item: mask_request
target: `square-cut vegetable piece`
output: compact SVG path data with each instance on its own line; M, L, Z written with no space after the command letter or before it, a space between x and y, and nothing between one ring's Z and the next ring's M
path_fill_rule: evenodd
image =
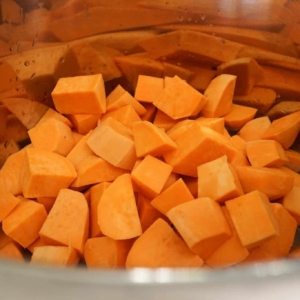
M217 202L222 203L233 198L239 197L244 194L238 177L235 170L228 162L226 155L207 163L201 165L197 167L198 179L198 197L208 197Z
M177 149L177 146L173 140L162 130L151 123L147 121L138 121L140 122L135 122L132 126L133 131L133 135L137 157L143 157L148 155L157 156L161 156L170 151Z
M132 129L132 125L134 122L141 121L141 119L137 113L132 106L133 105L127 105L122 107L121 107L105 113L106 114L102 115L101 120L102 122L111 117L130 129Z
M170 210L167 214L168 217L174 225L191 250L205 260L227 240L231 237L232 233L229 225L225 217L219 204L208 197L202 197L176 206Z
M224 118L225 124L228 129L234 130L238 130L240 129L246 124L254 118L257 112L257 109L250 107L243 106L235 104L232 104L232 107L230 112L224 116Z
M236 153L237 151L226 137L210 128L201 125L195 120L192 125L189 126L185 133L179 136L175 141L178 147L178 149L164 155L165 161L174 168L174 172L184 175L197 177L197 167L202 164L209 162L222 156L227 155L229 163Z
M67 125L71 128L72 128L72 123L64 116L53 109L52 108L48 108L47 112L45 113L36 125L39 125L47 121L48 120L53 118Z
M242 152L245 156L246 154L246 148L247 142L242 138L238 135L234 135L230 137L230 140L231 142L237 150Z
M108 112L119 108L127 105L131 105L139 116L141 116L146 113L146 109L134 98L131 96L129 92L124 89L121 85L119 85L108 95L107 100L107 110Z
M132 244L132 240L115 240L108 237L99 237L95 238L88 239L85 245L84 254L84 258L88 268L90 269L97 268L104 268L115 269L125 267L127 256Z
M111 181L115 180L118 177L122 175L128 171L114 166L101 158L95 155L91 155L85 159L79 164L76 167L77 174L77 178L72 182L71 187L73 188L82 187L102 182Z
M20 198L15 197L12 193L8 192L0 186L0 222L2 222L9 214L20 202L21 201Z
M225 203L242 244L246 247L253 248L257 246L261 243L279 235L279 227L278 222L275 216L270 203L266 195L258 191L254 191L234 199L230 200Z
M141 162L132 172L131 176L133 181L136 186L136 191L141 192L145 196L151 199L159 195L172 171L172 167L164 162L152 156L148 155Z
M300 126L300 111L293 113L284 117L278 119L272 122L271 126L265 131L262 137L263 139L274 140L278 141L282 146L284 149L288 149L294 142L299 132Z
M159 211L165 215L167 214L169 210L178 205L195 199L182 179L178 179L177 181L155 198L151 201L151 205L153 206Z
M101 117L101 115L89 114L71 114L67 115L67 116L73 125L75 130L79 133L82 134L86 134L92 130L97 126L98 121Z
M149 103L153 103L159 96L162 92L164 88L164 79L162 78L153 77L151 76L139 75L134 97L139 101Z
M101 230L104 235L116 240L124 240L134 238L141 235L142 231L132 184L131 176L128 173L120 176L104 191L98 206L98 223Z
M49 119L41 124L29 130L28 133L32 143L35 149L45 150L57 153L63 156L67 156L72 149L75 145L75 143L72 132L69 126L55 119Z
M248 249L242 245L235 228L229 214L228 210L226 206L222 206L222 210L230 226L232 232L232 236L226 241L215 251L212 254L209 258L205 260L205 263L211 267L215 268L222 267L228 267L235 264L239 263L245 259L249 254Z
M49 214L39 233L42 240L45 244L55 246L72 246L79 254L83 254L84 245L88 237L89 227L89 212L87 202L84 196L78 192L66 189L61 189L54 204L52 209Z
M99 125L92 133L86 141L87 145L91 148L93 152L108 162L116 167L128 170L132 170L137 158L136 159L135 147L133 138L132 131L119 122L114 119L110 117Z
M281 145L277 141L273 140L257 140L248 142L246 146L246 150L247 156L252 166L257 167L273 167L277 168L283 166L289 161L287 156L284 150Z
M173 230L168 223L161 219L158 219L135 241L128 255L126 263L126 268L141 267L155 268L162 267L199 267L203 265L203 260L189 249L186 244Z
M18 243L25 248L27 247L39 237L39 232L43 225L47 217L47 213L43 205L30 200L24 198L18 205L3 221L3 231L14 240Z
M294 217L291 216L285 208L281 204L277 203L272 203L271 206L277 220L279 227L279 236L275 237L268 241L262 243L259 247L275 257L282 257L286 256L289 252L293 244L297 227L297 222Z
M262 139L264 134L268 129L271 125L271 123L268 117L266 116L264 117L260 117L252 120L247 123L242 127L238 133L238 135L246 141L260 140Z
M2 259L15 260L13 261L23 262L25 261L24 257L21 251L21 247L15 242L11 242L7 244L7 245L0 249L0 258Z
M90 188L90 234L89 236L93 238L103 236L103 235L99 226L98 221L98 206L101 199L105 190L109 187L111 183L109 182L102 182Z
M273 168L262 167L242 166L235 166L236 171L244 192L244 193L248 193L254 191L259 191L263 193L272 201L280 198L287 194L293 187L294 180L293 176L279 169Z
M236 81L236 76L226 74L222 74L213 79L205 91L204 95L208 100L201 112L202 115L206 117L222 117L231 111L232 107L233 98Z
M296 220L299 226L300 224L300 203L299 199L300 195L300 184L299 186L296 182L288 193L284 195L281 201L281 202L284 207Z
M194 116L198 115L207 102L207 98L199 92L177 76L173 77L168 84L156 99L153 103L156 107L162 111L170 117L175 120L187 117Z
M160 110L158 109L156 112L155 117L153 123L156 127L161 128L167 130L168 130L177 123L177 121L173 119L166 114Z
M56 108L61 114L95 114L99 115L106 112L106 101L104 83L103 78L101 74L91 75L81 76L62 78L59 79L52 93L52 97Z
M61 189L68 187L77 176L74 166L65 158L57 153L36 149L29 149L31 148L25 150L25 158L22 173L22 185L23 193L26 198L49 197L56 197Z
M71 247L67 246L39 246L41 247L36 247L33 251L33 252L30 263L33 264L38 264L62 267L71 266L75 266L78 264L79 260L79 256L77 252Z
M259 80L262 76L263 72L261 68L257 62L253 58L245 57L243 58L239 58L228 62L223 64L218 67L218 74L229 74L237 76L236 86L234 92L238 95L245 95L249 94L255 85Z
M201 117L195 120L202 125L210 128L221 134L224 134L225 125L224 118L209 118Z
M38 238L25 249L29 250L32 254L33 252L35 248L35 247L46 246L47 246L41 239L39 236Z

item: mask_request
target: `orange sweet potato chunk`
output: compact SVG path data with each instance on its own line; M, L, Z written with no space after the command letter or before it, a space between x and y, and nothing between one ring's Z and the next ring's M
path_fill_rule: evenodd
M156 99L153 103L158 109L162 111L170 117L175 120L187 117L194 116L198 115L207 102L207 98L203 96L203 95L177 76L176 76L170 80L168 84Z
M249 254L248 249L244 246L242 244L237 233L230 216L227 207L223 205L222 210L230 226L232 232L232 236L220 246L217 250L212 253L212 255L205 260L206 264L213 268L228 267L239 263L245 259Z
M149 103L153 103L162 92L164 88L164 79L150 76L140 75L138 78L137 87L136 85L135 93L134 97L139 101Z
M35 149L45 150L57 153L63 156L67 156L75 145L75 142L72 133L71 129L65 124L55 119L50 119L35 127L28 131L29 136L33 145Z
M259 248L261 247L256 247L254 248L249 250L249 254L247 258L241 263L243 264L256 263L263 262L261 263L270 262L276 260L276 258L263 249Z
M230 227L225 217L219 204L208 197L203 197L187 202L183 203L171 209L167 214L167 216L174 225L191 250L205 260L232 235Z
M247 193L254 191L259 191L263 193L272 201L280 198L287 194L292 188L294 183L294 177L281 170L273 168L260 167L244 166L235 166L236 171L244 192Z
M73 266L73 267L77 265L79 261L79 256L75 249L71 247L59 246L42 246L34 248L30 263L33 264L40 264L54 266L62 267Z
M126 262L126 268L143 267L153 268L166 267L199 267L203 265L203 260L189 249L186 244L172 229L164 220L158 219L135 241L128 255Z
M148 155L157 156L161 156L170 151L175 150L177 146L166 133L151 123L147 121L138 121L140 122L135 122L132 126L133 131L133 135L137 157L143 157Z
M132 169L136 161L136 156L134 142L133 138L132 131L119 122L112 118L109 118L103 122L102 121L89 137L86 142L93 152L108 162L116 167L128 170Z
M98 224L103 234L115 240L124 240L134 238L141 235L142 231L132 185L131 177L128 173L118 177L104 192L98 205Z
M279 228L279 236L275 237L268 241L262 243L259 247L267 252L271 255L275 257L282 257L286 256L289 252L293 244L297 227L297 222L280 203L272 203L271 206L277 220Z
M57 197L60 190L69 186L76 177L77 174L72 164L65 158L57 153L37 149L29 148L25 150L25 157L22 174L22 185L23 193L26 198L49 197Z
M248 142L246 148L247 156L252 166L257 167L280 167L284 165L289 161L287 155L282 147L277 141L273 140L257 140Z
M86 134L88 133L96 127L99 119L100 119L101 116L100 115L90 114L71 114L67 115L67 116L71 122L77 132L78 133L82 134Z
M65 114L99 114L105 113L106 109L106 101L104 83L102 75L98 74L99 75L91 75L72 77L64 78L60 78L57 83L52 93L52 97L56 108L60 113Z
M3 230L6 234L25 248L27 247L39 237L39 232L43 225L47 217L47 213L43 205L27 199L23 198L18 205L3 221Z
M131 175L133 181L135 185L135 190L141 193L145 196L151 199L159 195L172 171L173 168L169 165L158 159L152 156L148 155L141 162L132 172Z
M20 202L21 201L20 198L15 197L12 193L8 192L5 190L1 188L0 189L0 222L2 222Z
M293 216L296 220L298 225L300 225L300 205L299 201L300 193L300 184L299 186L296 182L288 193L284 195L281 201L281 203L291 216Z
M84 258L88 268L90 269L101 268L107 268L112 269L121 268L125 266L127 255L130 249L132 242L129 240L119 241L121 240L114 240L108 237L100 237L96 238L88 239L85 245L84 254Z
M168 130L178 122L163 112L161 110L157 109L153 123L156 127L163 129Z
M288 162L285 163L285 167L286 167L298 173L299 173L300 169L300 153L298 151L294 151L294 150L289 149L285 151L285 154L288 159Z
M164 155L165 161L174 168L174 172L184 175L197 177L197 167L202 164L209 162L222 156L227 155L229 163L237 151L226 137L219 133L207 127L201 125L196 121L191 125L189 126L185 133L179 136L175 141L178 147L178 149Z
M25 249L29 250L32 254L33 252L36 246L37 247L46 246L46 244L42 241L40 237L38 238Z
M230 112L232 108L232 103L233 97L236 81L236 76L232 75L222 74L213 79L205 91L204 95L208 100L201 112L202 115L206 117L222 117Z
M258 191L253 191L253 192L246 194L234 199L230 200L225 203L237 232L243 246L250 248L253 248L257 246L261 243L279 235L279 227L278 222L275 216L270 203L266 195Z
M198 166L197 170L198 176L198 198L204 197L208 197L215 201L221 203L233 198L243 195L243 190L242 188L235 170L227 161L227 156L223 156L219 158L207 163Z
M11 242L7 244L7 245L0 249L0 258L3 259L7 259L16 261L20 262L24 262L25 260L20 248L22 248L15 242Z
M48 245L57 246L64 246L68 247L70 246L76 250L79 254L83 254L84 245L88 237L89 225L89 214L87 202L84 196L78 192L66 189L61 189L58 195L53 207L48 216L39 233L42 241Z
M178 179L177 181L161 193L151 201L151 205L154 207L163 214L166 215L171 208L176 207L176 206L189 201L194 200L194 198L182 179Z

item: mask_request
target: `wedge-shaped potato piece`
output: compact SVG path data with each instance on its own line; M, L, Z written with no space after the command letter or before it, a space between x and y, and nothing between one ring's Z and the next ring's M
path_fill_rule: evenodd
M242 166L234 166L243 189L245 193L249 193L256 190L261 192L265 194L269 199L271 201L278 199L282 197L288 193L292 189L294 182L294 177L279 169L262 167Z
M72 164L65 158L59 154L43 150L35 149L25 149L25 157L22 174L22 184L23 194L26 198L49 197L56 197L61 189L67 188L76 177L76 172Z
M230 200L225 203L235 228L241 241L243 246L251 248L258 246L261 243L279 235L279 228L278 223L273 211L270 203L266 195L258 191L254 191L234 199Z
M155 268L162 267L199 267L203 265L203 260L189 249L186 244L163 219L158 219L139 237L133 245L128 255L126 263L126 268L143 267Z

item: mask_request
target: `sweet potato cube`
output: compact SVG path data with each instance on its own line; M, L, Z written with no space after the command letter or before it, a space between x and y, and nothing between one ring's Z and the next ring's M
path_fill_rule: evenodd
M107 110L108 112L113 110L127 105L131 105L139 116L142 116L146 111L144 107L134 98L125 90L123 88L121 85L118 85L110 94L107 98Z
M257 110L257 109L249 107L233 104L230 112L224 116L224 119L226 127L233 130L237 130L241 129L241 128L255 117Z
M271 126L265 131L262 137L263 139L274 140L278 141L282 146L284 149L288 149L294 142L299 132L300 126L300 111L299 111L289 115L276 120L272 122Z
M32 253L33 253L33 252L36 247L45 246L47 245L42 241L40 237L38 237L35 241L26 248L28 250Z
M222 210L226 219L230 226L232 232L232 236L220 246L217 250L212 253L208 259L204 262L211 267L215 268L222 267L228 267L239 263L245 259L249 254L249 252L247 248L243 246L239 238L235 228L229 214L227 207L223 205Z
M137 187L137 191L142 193L142 194L150 199L152 199L160 193L172 171L172 167L160 160L152 156L148 155L142 161L131 173L132 179Z
M249 250L249 254L246 259L241 263L243 264L256 263L263 262L261 263L270 262L276 260L276 258L263 249L259 248L261 247L257 247Z
M147 121L138 121L140 122L135 122L132 126L133 131L133 135L137 157L143 157L148 155L157 156L161 156L170 151L175 150L177 146L166 133L151 123Z
M64 116L51 108L48 108L48 109L45 114L44 114L36 125L36 126L41 124L49 120L50 119L55 119L65 124L71 128L72 128L72 123Z
M258 191L253 191L253 192L246 194L234 199L230 200L225 203L237 232L243 246L250 248L253 248L257 246L261 243L279 235L279 226L269 201L266 195Z
M155 268L162 267L199 267L203 265L203 260L189 249L186 244L163 219L158 219L135 241L128 255L126 262L126 268L141 267Z
M252 166L257 167L273 167L277 168L283 166L289 161L287 155L282 147L277 141L273 140L257 140L255 141L251 141L247 143L246 150L247 156Z
M242 138L238 135L234 135L230 137L230 140L233 145L237 150L242 152L245 156L246 154L246 148L247 142Z
M93 152L108 162L116 167L128 170L132 169L136 161L136 156L134 142L132 132L131 130L123 125L119 122L112 118L108 118L107 120L101 123L93 132L86 141L87 145L91 148Z
M63 123L55 119L50 119L40 125L33 127L28 133L32 143L35 149L45 150L57 153L65 157L72 149L75 145L75 143L70 127Z
M1 186L0 191L0 221L1 223L20 202L21 201L20 198L15 197L12 193L8 192L4 189L3 190Z
M39 233L42 241L48 245L57 246L69 246L74 248L79 254L83 254L84 245L88 237L89 225L89 214L87 202L84 196L78 192L66 189L61 189L58 195L53 207L48 216Z
M3 230L6 234L25 248L27 247L39 237L39 232L43 225L47 217L47 213L43 205L30 200L24 198L20 202L16 208L3 220Z
M98 224L103 234L115 240L124 240L134 238L141 235L142 231L132 185L131 177L129 174L125 174L118 177L104 192L98 206Z
M271 201L278 199L287 194L292 188L294 181L293 176L281 170L273 168L260 167L244 166L235 166L236 171L244 192L244 193L248 193L256 190L261 192L265 194L269 199Z
M205 91L204 95L208 100L201 112L202 115L206 117L221 117L227 114L231 111L232 107L232 102L235 86L236 80L236 76L224 74L222 74L213 79Z
M252 58L245 57L243 58L239 58L228 62L223 64L218 67L218 74L229 74L237 76L235 91L235 95L245 95L249 94L255 85L259 80L262 76L263 71L257 62Z
M66 188L70 185L72 181L76 178L77 174L72 164L65 158L57 153L36 149L31 149L29 148L25 150L25 158L23 166L22 187L24 196L27 198L48 197L56 197L61 189Z
M57 83L52 93L52 97L56 108L61 114L95 114L99 115L106 112L106 101L103 77L102 77L101 73L97 75L78 76L76 77L60 78Z
M129 240L119 241L121 240L115 240L108 237L98 237L94 238L88 239L85 245L84 256L85 261L89 269L98 268L103 268L116 269L124 267L126 262L128 252L129 252L132 242Z
M153 103L158 109L162 111L170 117L175 120L180 119L185 117L196 116L200 112L207 102L207 98L203 96L203 95L177 76L173 77L169 83L155 100Z
M136 85L135 96L133 97L139 101L149 103L153 103L159 96L162 92L164 88L164 79L150 76L140 75L138 78L137 87Z
M160 212L165 215L167 214L169 210L176 206L189 201L194 200L193 196L182 179L178 179L177 181L155 198L151 201L151 205L155 207Z
M13 260L15 261L24 262L25 260L23 255L21 251L21 247L15 242L11 242L7 244L7 245L0 249L0 258L3 259Z
M164 155L165 161L174 168L174 172L185 175L197 177L197 167L202 164L209 162L222 156L227 155L229 162L234 156L237 151L232 145L228 139L221 134L207 127L201 125L196 121L191 125L189 126L185 133L178 137L175 141L178 147L177 149Z
M179 205L171 209L167 214L168 217L174 225L191 250L205 260L219 247L227 240L231 237L231 230L219 204L208 197L203 197Z
M141 121L141 119L134 109L131 105L126 105L114 110L107 112L101 117L101 121L104 121L110 117L114 118L114 119L130 129L132 129L132 125L134 122Z
M271 255L275 257L282 257L286 256L289 252L293 244L297 227L297 222L280 203L272 203L271 206L277 220L279 228L279 235L275 237L268 241L261 243L259 247L267 252Z
M237 175L235 170L227 161L227 156L223 156L219 158L207 163L201 165L197 167L198 179L198 198L204 197L208 197L215 201L221 203L233 198L243 195L243 191Z
M77 177L71 185L72 188L81 187L102 182L115 180L115 179L128 171L116 167L99 157L95 155L91 155L85 159L80 163L76 167Z
M265 116L266 117L262 117L254 119L250 121L243 126L238 133L238 135L246 141L260 140L262 139L264 134L268 129L271 125L269 118Z
M225 133L224 132L224 127L225 123L224 122L224 118L209 118L201 117L195 120L202 125L210 128L221 134Z
M98 206L101 199L105 190L109 187L111 183L107 182L102 182L90 188L90 237L95 238L95 237L99 237L103 235L99 226L98 221Z
M291 190L283 196L281 202L284 207L288 212L288 213L296 219L298 225L300 225L300 204L299 200L300 194L300 185L294 184Z
M177 123L177 121L173 119L166 114L160 110L157 110L153 123L156 127L161 128L167 130L168 130Z
M100 115L90 114L74 114L70 115L67 115L67 116L71 122L77 132L81 134L86 134L92 130L96 128L98 121L99 120L101 116Z
M39 246L41 247L36 247L33 251L33 252L30 263L33 264L38 264L54 266L61 267L71 266L75 266L78 264L79 260L79 256L77 252L72 247L60 246Z

